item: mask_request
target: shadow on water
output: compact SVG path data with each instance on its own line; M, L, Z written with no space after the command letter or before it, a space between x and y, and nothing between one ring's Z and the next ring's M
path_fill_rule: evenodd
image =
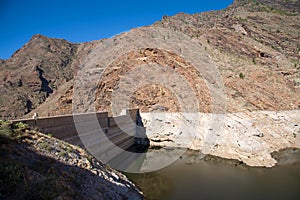
M146 158L144 152L145 154L148 150L150 143L150 141L146 134L146 130L142 121L142 119L139 112L137 112L136 121L134 122L135 128L134 139L134 143L135 144L130 147L125 149L123 148L124 151L120 153L116 156L111 159L107 164L121 171L134 172L140 171L141 168ZM132 116L127 116L131 118L130 119L126 121L132 121Z
M287 200L300 199L300 161L287 164L286 158L283 163L280 161L278 166L271 168L258 168L248 167L238 161L228 160L210 156L207 156L203 159L199 159L199 152L189 151L181 157L183 158L178 160L170 166L161 170L154 172L142 174L126 174L143 192L147 200L166 199L166 200L193 199L203 199L207 200L212 199L260 199ZM293 151L290 157L294 159L295 157L300 158L300 151ZM161 151L159 150L153 150L149 149L148 151Z

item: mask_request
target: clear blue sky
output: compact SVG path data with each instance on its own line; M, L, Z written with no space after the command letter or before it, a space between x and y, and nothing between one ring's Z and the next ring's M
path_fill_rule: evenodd
M41 34L49 37L62 38L72 42L84 42L103 38L107 38L119 33L129 30L136 27L150 25L156 21L161 20L163 15L171 16L179 12L183 12L191 14L206 11L222 9L231 4L234 0L139 0L127 0L119 1L113 0L99 1L85 0L83 1L75 0L0 0L0 22L1 26L0 33L0 58L7 59L18 49L24 45L34 34Z

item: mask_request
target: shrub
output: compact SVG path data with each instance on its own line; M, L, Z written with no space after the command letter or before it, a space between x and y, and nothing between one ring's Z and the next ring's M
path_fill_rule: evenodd
M23 179L22 178L22 171L17 165L10 163L0 163L0 193L7 194L14 192L17 187L17 185L21 183Z
M18 123L13 123L12 126L13 129L24 129L22 130L27 129L29 128L28 124L27 124L20 122L16 122Z
M242 79L246 78L245 77L245 75L241 72L240 71L239 77Z

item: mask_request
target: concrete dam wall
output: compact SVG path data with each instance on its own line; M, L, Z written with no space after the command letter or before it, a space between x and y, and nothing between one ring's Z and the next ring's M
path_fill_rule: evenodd
M22 122L36 128L40 131L46 134L51 134L52 136L72 144L83 147L94 153L96 152L96 156L105 156L110 159L119 155L120 149L127 150L135 144L137 143L141 143L137 136L142 133L144 129L142 126L138 108L130 110L126 110L126 114L115 117L108 116L108 112L87 113L87 114L70 115L47 117L42 117L34 119L27 119L13 120L13 122Z

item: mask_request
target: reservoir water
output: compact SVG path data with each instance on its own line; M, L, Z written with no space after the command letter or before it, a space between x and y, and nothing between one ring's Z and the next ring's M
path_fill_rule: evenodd
M198 199L208 200L213 199L237 199L266 200L270 199L275 200L300 200L300 150L293 150L277 155L280 164L272 168L268 168L248 167L243 164L236 161L222 159L210 156L203 158L199 157L199 152L188 151L183 156L170 166L155 172L140 174L125 174L142 190L147 200L175 200Z

